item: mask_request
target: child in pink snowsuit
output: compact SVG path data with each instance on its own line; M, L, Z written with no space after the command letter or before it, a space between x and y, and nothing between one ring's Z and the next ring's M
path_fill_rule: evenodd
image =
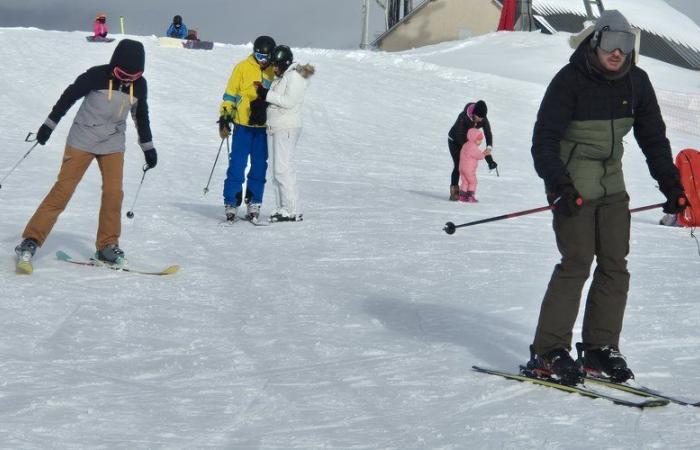
M96 14L96 19L93 25L93 33L94 31L93 37L100 37L105 38L108 33L108 28L106 24L106 15L102 13Z
M484 136L482 132L476 128L470 128L467 132L467 139L460 151L459 169L460 175L460 182L459 201L464 202L474 203L478 202L475 195L477 184L476 171L479 160L484 159L486 155L490 154L490 150L481 151L479 145L483 142Z

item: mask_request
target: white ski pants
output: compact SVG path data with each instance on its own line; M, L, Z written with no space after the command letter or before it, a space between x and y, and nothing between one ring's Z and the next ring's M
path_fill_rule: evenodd
M298 190L296 176L296 170L293 157L297 143L301 133L301 128L289 128L291 129L268 130L267 141L268 139L268 162L269 172L268 177L272 182L272 189L275 195L276 207L279 210L285 210L292 216L299 213L299 205Z

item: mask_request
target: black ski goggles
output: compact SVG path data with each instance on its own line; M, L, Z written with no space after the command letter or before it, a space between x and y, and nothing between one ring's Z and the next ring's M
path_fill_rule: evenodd
M606 52L611 53L618 49L625 54L629 54L635 49L635 34L628 32L622 32L605 30L600 33L599 47Z

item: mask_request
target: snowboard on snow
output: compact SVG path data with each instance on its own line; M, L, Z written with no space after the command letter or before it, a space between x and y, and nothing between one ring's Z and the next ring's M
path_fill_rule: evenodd
M111 38L95 36L86 36L86 40L89 42L102 42L107 43L112 42L116 39L115 38Z
M211 41L191 40L187 40L182 43L182 47L189 49L194 49L209 50L213 49L214 43Z

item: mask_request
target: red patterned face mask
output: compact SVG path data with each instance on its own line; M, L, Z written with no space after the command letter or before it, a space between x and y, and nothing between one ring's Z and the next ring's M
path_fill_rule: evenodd
M133 82L142 77L143 71L140 71L133 74L124 71L116 65L113 70L114 76L119 80L123 82Z

